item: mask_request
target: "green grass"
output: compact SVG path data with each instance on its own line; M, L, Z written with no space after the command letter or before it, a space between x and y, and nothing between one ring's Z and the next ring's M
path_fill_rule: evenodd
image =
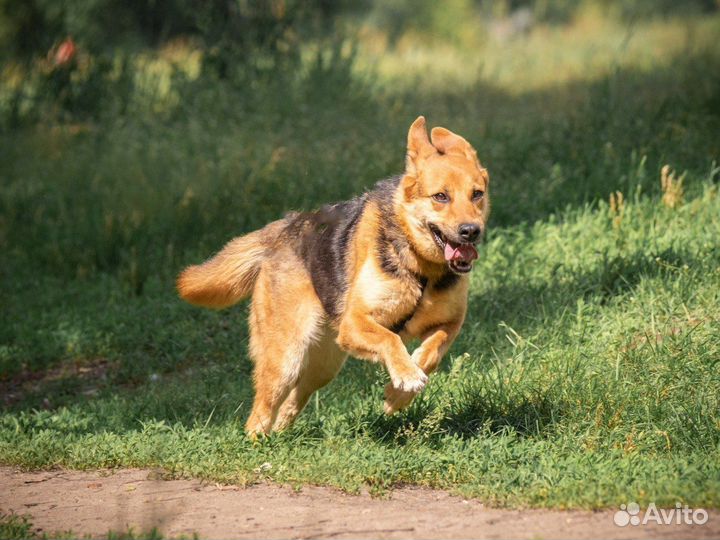
M560 70L556 84L538 66L513 76L511 68L494 75L403 63L402 46L371 74L372 50L366 42L354 63L340 52L296 71L238 83L186 79L155 113L138 101L124 114L110 113L87 123L43 123L0 132L0 245L3 254L0 269L0 388L7 395L0 414L0 462L30 468L162 467L171 473L242 483L268 479L294 484L317 483L380 493L402 482L445 488L501 506L612 507L631 501L673 506L677 500L696 507L720 506L720 200L717 187L720 155L720 52L713 37L720 26L719 17L638 24L626 48L616 47L629 30L607 20L597 24L606 40L596 51L575 26L565 35L543 27L511 48L529 64ZM470 138L491 173L494 211L489 239L473 272L468 321L440 371L408 411L392 418L382 415L382 389L387 377L379 367L351 359L337 380L317 395L292 429L254 444L241 431L252 400L245 305L217 313L189 307L176 299L172 280L182 265L204 259L230 237L259 226L293 208L310 208L355 194L380 178L401 171L407 126L420 113ZM672 210L661 203L660 170L665 163L684 175L685 203ZM618 189L626 196L621 216L609 210L608 195ZM490 60L503 44L488 45L478 53ZM440 45L426 52L430 60L445 53Z
M63 539L88 538L91 536L78 534L71 531L66 531L62 532L56 531L50 533L44 532L40 535L34 530L32 521L29 516L19 516L15 514L0 514L0 537L4 540L43 540L52 539L56 540ZM124 532L118 532L109 530L105 536L110 540L161 540L163 537L156 527L149 531L139 534L130 529Z

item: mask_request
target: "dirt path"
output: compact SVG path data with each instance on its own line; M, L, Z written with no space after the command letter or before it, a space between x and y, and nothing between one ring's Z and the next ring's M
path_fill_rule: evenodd
M157 527L165 537L190 536L196 533L202 538L597 538L720 538L720 514L711 510L708 522L701 526L653 525L617 527L613 521L614 510L596 512L492 509L475 500L464 500L441 491L412 488L396 489L389 499L373 499L367 495L353 496L332 489L308 486L297 492L287 487L263 485L246 488L211 485L195 480L159 480L148 470L121 470L110 472L51 471L26 473L2 466L0 470L0 511L31 515L37 531L49 533L70 530L79 535L104 536L109 530L124 531L130 526L136 533Z

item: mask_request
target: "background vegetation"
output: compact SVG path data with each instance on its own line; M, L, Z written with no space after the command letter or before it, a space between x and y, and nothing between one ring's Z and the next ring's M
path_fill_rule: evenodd
M312 482L380 492L402 482L449 488L500 505L599 507L629 502L718 506L720 490L720 320L720 201L717 195L720 148L720 16L715 2L614 1L410 2L175 1L153 2L0 0L0 49L4 53L0 91L0 301L0 462L28 467L160 466L171 473L244 483L266 478L297 484ZM440 373L407 413L389 418L382 415L383 370L351 360L337 380L320 393L292 429L254 445L241 432L252 398L244 305L217 314L181 304L173 290L174 277L183 265L204 259L227 240L292 210L348 197L402 169L406 129L418 114L468 137L491 172L494 209L491 232L473 275L469 320Z

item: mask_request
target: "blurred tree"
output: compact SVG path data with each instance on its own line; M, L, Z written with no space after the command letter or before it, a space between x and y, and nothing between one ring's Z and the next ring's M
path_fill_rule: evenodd
M503 17L520 9L530 10L535 21L564 22L584 3L595 3L614 11L623 17L652 16L702 12L718 9L719 0L593 0L449 0L442 2L431 0L0 0L0 54L18 58L43 55L61 40L70 35L83 50L94 54L113 47L155 46L176 36L195 36L209 49L241 51L245 56L251 50L278 55L292 55L296 50L295 46L302 38L316 35L315 31L342 12L369 12L377 25L384 28L393 42L407 29L414 28L447 37L452 35L452 29L471 12L480 12L492 17Z
M149 0L0 0L0 47L6 55L21 57L45 54L56 42L71 35L81 48L95 54L111 47L135 45L155 46L171 38L179 36L197 36L208 48L220 45L255 48L278 52L287 52L289 40L300 32L302 26L327 19L346 5L347 0L336 2L329 0Z
M440 2L433 0L358 0L357 4L363 6L370 11L370 20L375 26L384 30L391 45L395 44L406 31L413 30L442 39L453 39L464 22L476 14L489 21L514 18L518 24L524 21L517 15L524 12L525 20L557 24L567 23L583 5L593 4L623 19L693 14L717 10L720 6L720 0L502 0L447 0Z
M648 17L664 17L678 15L686 15L711 12L720 7L718 0L685 0L681 1L671 0L601 0L601 3L614 10L623 18Z

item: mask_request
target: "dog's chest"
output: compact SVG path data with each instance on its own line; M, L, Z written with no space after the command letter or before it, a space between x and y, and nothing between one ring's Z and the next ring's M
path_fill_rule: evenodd
M408 296L405 302L398 306L394 313L389 316L385 322L386 326L396 333L404 332L409 336L419 337L427 328L439 323L456 317L458 312L464 311L462 297L467 294L465 290L457 288L461 282L460 277L455 274L448 274L430 282L423 278L417 280L416 292ZM448 295L449 290L454 291Z
M391 327L401 320L409 320L421 301L427 281L423 278L417 279L410 277L406 279L384 279L383 275L377 273L372 267L365 267L361 273L357 283L358 293L376 321L386 327Z
M417 280L413 279L406 282L396 283L392 286L384 297L377 318L378 322L389 328L396 333L400 332L405 326L415 315L423 304L427 283L426 279L422 278Z

